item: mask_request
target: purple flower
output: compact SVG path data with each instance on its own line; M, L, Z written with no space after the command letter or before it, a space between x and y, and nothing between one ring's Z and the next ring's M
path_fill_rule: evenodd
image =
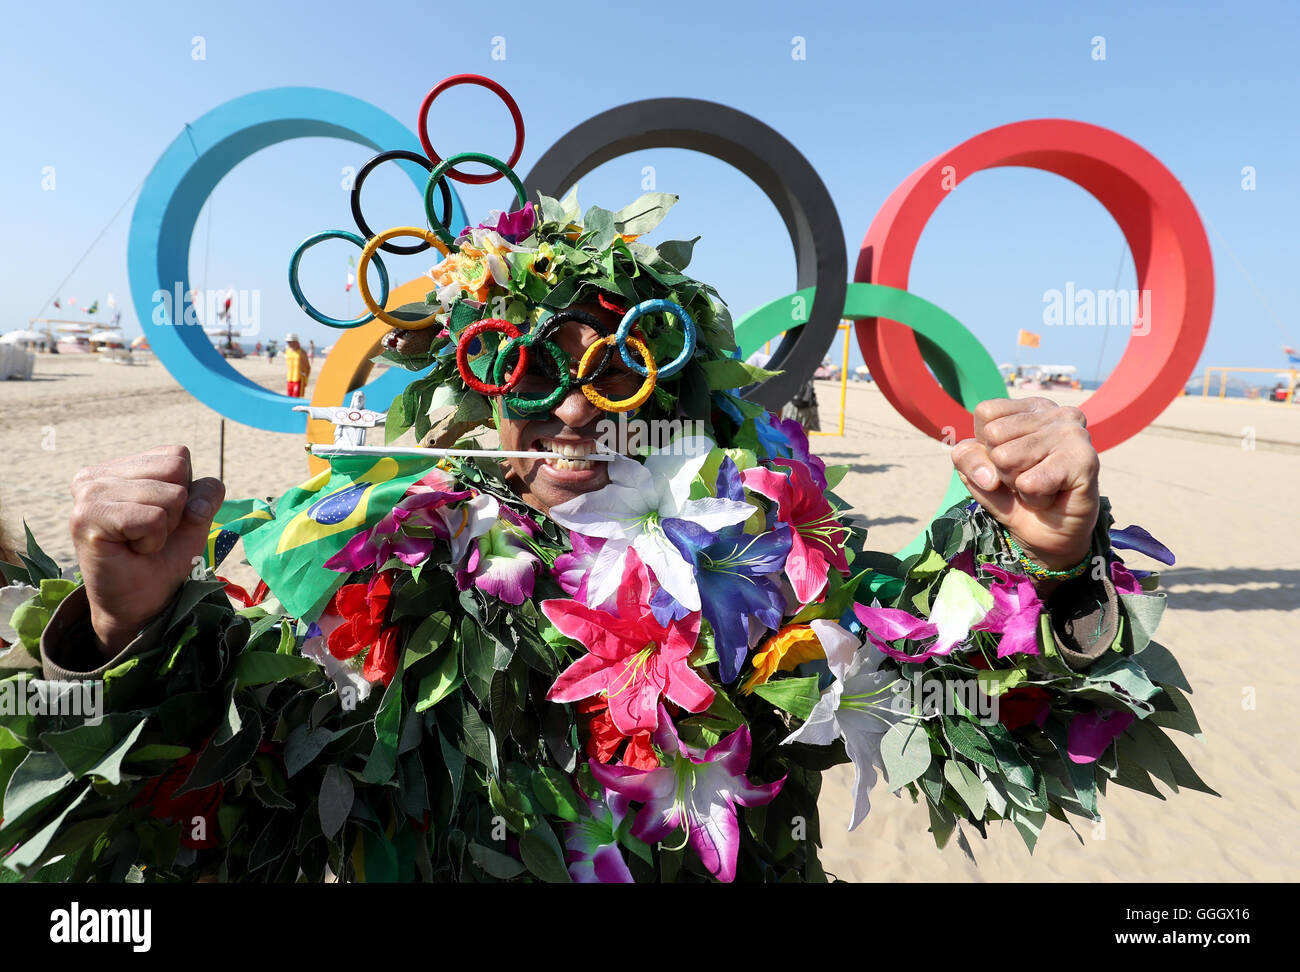
M1080 713L1073 717L1068 728L1067 753L1071 761L1077 763L1087 763L1096 761L1111 743L1129 727L1135 717L1132 712L1125 710L1104 709L1091 713Z
M991 591L995 604L984 620L972 626L972 630L985 630L1001 634L997 649L997 657L1001 658L1018 653L1030 655L1039 655L1038 638L1039 619L1043 606L1031 579L1024 575L1013 575L1001 568L986 563L981 569L995 578Z
M552 575L559 585L567 594L588 607L600 607L587 603L588 576L599 552L606 542L604 538L586 536L573 531L570 535L572 550L558 556L551 569Z
M502 212L479 225L480 229L493 230L509 243L516 244L529 236L537 223L533 203L529 200L522 209L511 212Z
M395 507L370 530L358 533L336 554L324 563L327 569L350 573L374 566L381 566L394 556L409 566L415 566L428 558L437 539L447 540L451 537L442 508L472 498L473 490L448 490L442 487L452 484L450 479L436 471L411 487ZM406 528L414 529L415 533L406 533Z
M606 800L592 799L583 794L588 813L573 823L563 825L569 874L575 883L635 883L619 848L616 835L630 807L630 798L616 792L608 792Z
M687 843L694 848L707 869L720 881L731 882L735 877L740 837L735 804L750 807L768 804L781 790L786 777L769 784L752 784L746 777L752 746L748 727L744 724L703 753L682 743L666 710L661 707L654 742L668 764L649 770L602 764L595 760L588 761L594 777L607 790L644 804L633 825L632 834L649 843L658 843L680 827L685 829Z
M528 543L536 533L536 526L530 519L515 513L507 507L500 506L500 516L485 534L477 538L464 569L457 571L456 577L458 588L463 591L473 586L510 604L518 605L532 595L536 576L542 563Z
M1138 594L1143 593L1137 573L1127 568L1120 559L1114 559L1110 566L1111 578L1118 594Z
M751 617L773 631L781 626L786 598L773 576L782 572L792 544L790 527L782 522L775 530L757 536L745 533L741 523L714 532L685 519L669 518L661 522L665 534L696 572L696 582L700 593L702 614L713 629L722 682L729 683L738 678L748 653ZM739 471L731 458L726 456L719 467L716 496L743 502L744 492ZM651 603L661 624L685 609L660 590Z
M1134 525L1123 529L1112 529L1109 534L1112 547L1136 550L1162 563L1173 566L1175 558L1171 551L1140 526Z

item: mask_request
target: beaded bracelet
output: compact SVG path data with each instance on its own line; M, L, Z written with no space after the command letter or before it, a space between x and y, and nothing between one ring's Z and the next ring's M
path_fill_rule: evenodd
M1065 570L1053 570L1043 566L1031 560L1023 549L1007 530L1003 527L1003 535L1012 552L1017 556L1020 564L1031 577L1042 580L1066 580L1076 578L1086 572L1091 562L1091 554L1087 554L1079 563Z

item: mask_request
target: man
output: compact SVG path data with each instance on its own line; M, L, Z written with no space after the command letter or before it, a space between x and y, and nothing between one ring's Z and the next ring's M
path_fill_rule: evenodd
M187 448L173 445L82 470L74 483L73 538L84 583L57 607L40 641L45 678L63 680L134 671L110 696L114 714L149 720L151 742L186 749L215 834L217 803L247 836L226 829L198 865L231 878L261 866L261 877L320 879L326 864L350 877L394 873L455 880L518 874L492 820L514 831L531 874L566 865L575 880L817 880L816 843L772 838L757 830L738 841L736 806L771 806L770 821L815 813L820 769L850 757L856 765L854 826L875 776L858 736L826 756L835 734L808 737L815 713L800 707L804 747L790 747L791 715L748 687L823 657L840 682L877 677L843 657L844 641L863 659L870 646L837 624L857 610L913 619L907 633L870 636L895 653L936 626L955 662L975 651L977 619L1036 654L1041 640L1064 661L1086 668L1113 645L1125 610L1108 575L1088 571L1099 533L1098 462L1081 412L1042 399L992 400L976 408L975 436L952 449L953 462L976 502L954 510L928 558L892 581L876 554L877 585L860 570L822 467L799 433L708 382L709 366L730 356L731 328L706 287L608 234L590 256L562 242L583 238L576 207L543 198L542 219L505 238L483 225L435 270L445 327L393 332L386 345L395 363L424 372L392 410L446 446L481 424L494 425L503 451L535 453L414 472L374 511L361 501L404 470L394 458L367 459L336 489L317 476L260 514L244 550L271 590L267 618L236 616L221 593L192 580L195 562L223 531L212 526L226 492L220 480L194 477ZM597 461L599 423L647 388L636 415L708 422L705 452ZM664 380L641 379L608 341L634 301L664 296L656 281L672 272L677 313L638 318L633 348ZM494 250L520 262L501 278L522 326L486 317L485 263ZM992 594L976 563L1011 543L1019 586ZM102 816L108 828L148 828L105 804L128 797L86 793L80 814ZM625 854L623 784L639 803L636 853ZM671 863L671 829L684 826L695 864ZM356 812L332 819L325 798L342 785ZM311 657L329 675L324 681L284 655ZM303 593L332 570L323 600ZM162 692L189 693L182 713ZM338 551L322 567L317 538ZM22 825L64 826L37 813ZM865 695L844 694L845 704L870 707ZM806 654L780 660L798 638ZM598 213L598 225L617 225L617 214ZM943 736L930 741L955 758Z
M298 335L291 331L286 337L286 345L285 356L287 376L287 396L297 398L304 397L308 378L311 370L311 364L307 354L300 345Z

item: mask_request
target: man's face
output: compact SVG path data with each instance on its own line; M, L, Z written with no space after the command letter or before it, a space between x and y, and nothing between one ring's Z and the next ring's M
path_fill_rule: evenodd
M563 452L573 457L565 459L544 459L512 458L506 460L508 483L525 502L543 512L578 495L599 489L608 483L608 463L580 458L596 451L599 422L608 415L592 404L577 385L548 413L531 413L521 418L512 418L500 397L496 399L500 443L503 450ZM626 368L616 349L597 387L606 397L616 400L631 397L643 380ZM601 337L593 328L573 320L561 326L552 339L571 356L570 374L576 375L578 363L586 349ZM524 398L543 398L553 390L556 383L542 372L541 354L533 353L530 369L513 391ZM569 308L587 312L608 326L612 334L622 318L597 304L577 304Z

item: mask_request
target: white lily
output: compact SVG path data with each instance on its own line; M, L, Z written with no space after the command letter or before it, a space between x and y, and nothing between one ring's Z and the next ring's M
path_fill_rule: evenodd
M610 463L609 484L595 492L584 494L551 508L550 516L559 524L579 534L606 539L592 567L588 583L588 604L598 606L610 599L619 587L628 548L634 548L665 590L689 611L700 611L701 604L693 567L662 532L661 521L670 518L686 519L713 532L746 521L757 509L749 503L715 497L689 499L691 486L716 444L703 435L681 438L650 454L643 464L622 456Z
M817 618L809 623L822 645L835 680L821 695L804 725L785 739L783 743L800 742L813 745L830 745L838 738L844 739L846 751L854 767L853 809L849 830L855 829L870 812L869 793L877 779L876 766L880 761L880 742L883 735L907 715L894 705L894 683L900 680L896 672L878 670L886 656L870 645L860 645L859 640L835 622Z

